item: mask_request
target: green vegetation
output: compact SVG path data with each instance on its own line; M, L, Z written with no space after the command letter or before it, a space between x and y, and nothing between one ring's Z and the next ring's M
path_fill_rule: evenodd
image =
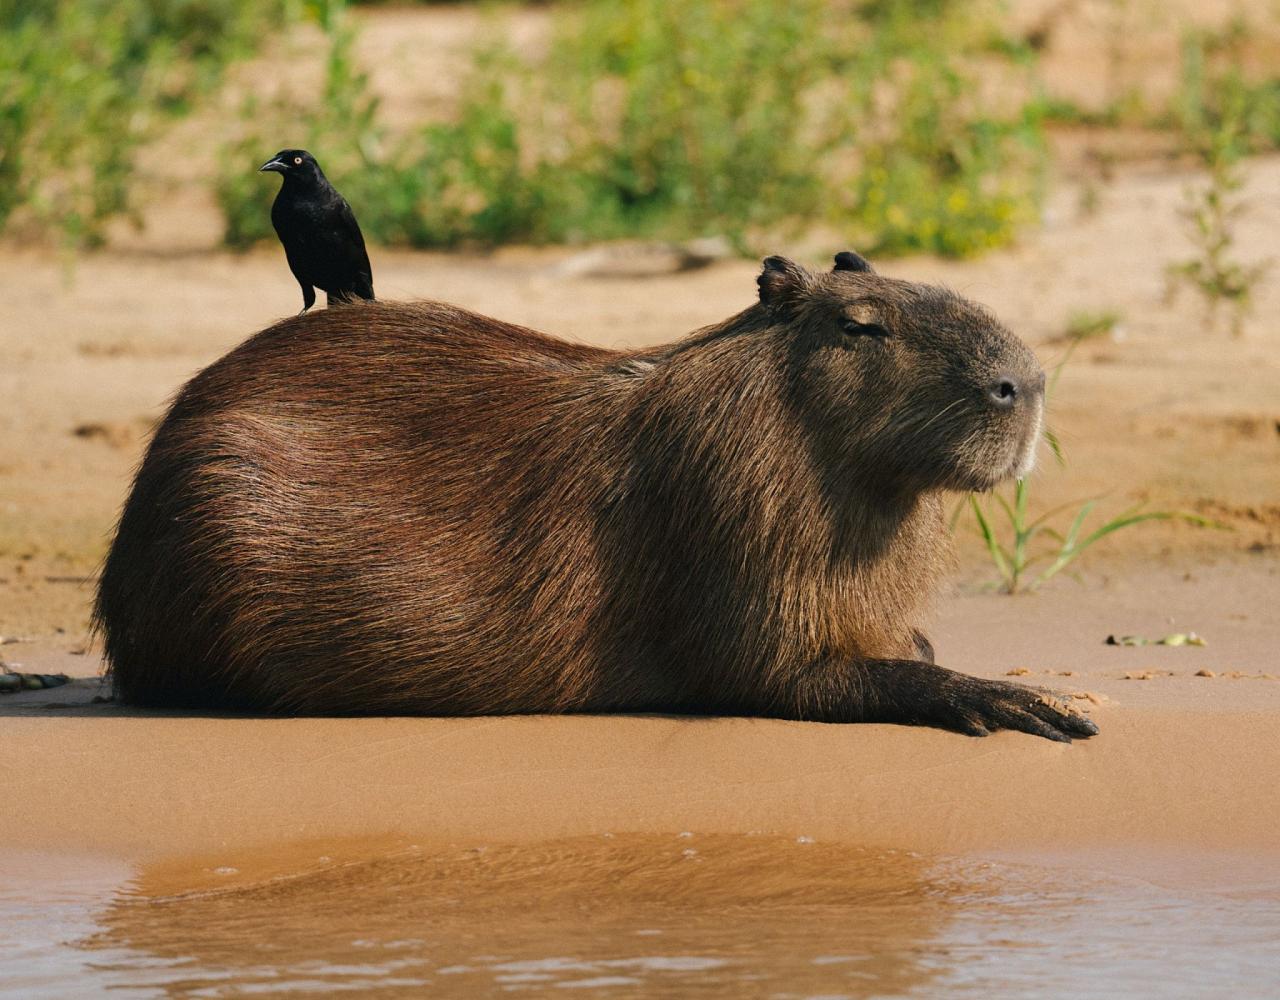
M900 252L921 249L962 256L1005 242L1037 212L1042 156L1039 117L1019 105L996 115L975 98L978 60L1024 74L1026 57L994 34L992 18L954 0L877 0L834 16L823 0L778 4L764 0L715 0L679 5L666 0L587 0L560 8L548 54L533 64L494 42L479 48L451 119L395 136L381 125L366 80L351 62L352 32L337 3L325 6L330 48L325 94L272 107L246 105L241 134L223 152L218 189L229 244L243 246L270 234L265 208L274 192L251 169L283 144L307 144L354 207L371 240L419 246L581 241L626 237L681 238L723 234L746 250L801 224L831 223L869 250Z
M550 7L554 23L548 50L535 58L510 49L497 12L490 40L476 45L455 106L438 120L403 130L388 127L354 54L356 35L340 0L0 0L0 230L80 246L98 242L108 219L132 212L139 149L216 86L229 62L250 55L274 32L311 16L325 30L325 86L276 101L248 100L230 139L221 145L215 185L229 245L244 246L271 235L267 212L275 187L252 169L283 144L311 147L356 208L369 238L382 243L434 247L726 235L746 252L807 229L829 227L868 252L967 255L1007 242L1039 213L1047 123L1150 125L1176 131L1210 172L1209 184L1188 196L1187 216L1197 255L1170 268L1170 278L1202 294L1213 316L1224 305L1238 330L1263 267L1232 259L1232 222L1239 211L1239 158L1280 147L1280 75L1268 71L1257 30L1242 20L1184 36L1180 88L1165 109L1146 107L1123 78L1124 4L1116 7L1106 108L1094 112L1042 93L1035 80L1035 43L1008 37L999 0L804 0L782 5L765 0L564 0ZM1096 205L1096 187L1087 186L1083 206Z
M991 509L976 495L969 496L969 505L1005 593L1033 590L1065 569L1094 544L1113 532L1145 521L1160 520L1180 520L1200 526L1220 526L1209 519L1189 513L1165 511L1142 511L1142 504L1127 509L1086 534L1081 533L1097 501L1089 500L1080 505L1064 532L1050 525L1053 518L1078 504L1074 501L1055 507L1032 520L1029 513L1030 487L1026 480L1020 479L1014 483L1011 497L1007 499L999 491L990 494L996 508L1004 517L1005 528L1001 528ZM1042 537L1049 540L1048 545L1034 545ZM1031 574L1032 568L1046 563L1038 573Z
M1252 31L1247 21L1238 19L1218 31L1190 31L1183 37L1180 85L1170 114L1163 124L1176 128L1183 134L1190 149L1204 161L1225 156L1234 160L1248 153L1280 149L1280 76L1268 76L1252 81L1245 73L1247 48Z
M407 215L403 200L411 190L413 178L396 178L381 165L379 155L386 137L376 121L377 101L369 92L368 78L357 66L351 53L356 38L340 0L318 0L308 8L328 38L323 89L313 96L310 112L283 102L265 107L254 95L246 98L240 110L241 133L221 148L214 192L225 218L224 240L231 246L244 247L273 234L269 210L279 186L274 175L264 177L255 170L281 148L304 148L314 152L330 179L340 179L340 188L354 206L365 235L381 242L401 242L385 238L389 219Z
M1083 341L1112 334L1120 325L1122 318L1121 313L1113 309L1103 309L1099 310L1082 310L1073 312L1069 317L1061 339L1074 344ZM1060 365L1055 372L1055 376L1060 369Z
M187 110L195 96L207 92L229 60L249 52L263 34L286 20L294 4L286 0L0 0L0 209L0 228L56 237L70 247L96 243L108 218L129 211L135 157L141 144L165 121Z
M1244 321L1252 310L1252 290L1271 265L1269 261L1247 264L1232 258L1233 223L1246 207L1236 196L1243 183L1235 162L1229 156L1214 154L1207 164L1210 179L1201 187L1188 189L1183 213L1196 254L1193 258L1170 265L1171 295L1177 283L1189 284L1205 302L1208 326L1217 326L1220 307L1225 306L1229 312L1231 332L1237 336L1241 334Z
M1233 258L1233 224L1246 208L1237 195L1243 185L1238 162L1248 152L1280 146L1280 79L1250 85L1241 73L1241 49L1247 32L1240 24L1219 35L1190 34L1184 42L1182 86L1177 109L1177 122L1188 146L1209 173L1207 184L1187 190L1183 213L1196 256L1169 266L1171 296L1179 283L1189 285L1204 300L1209 326L1216 326L1221 307L1228 309L1232 333L1238 336L1252 307L1252 291L1269 266L1269 262L1247 264Z

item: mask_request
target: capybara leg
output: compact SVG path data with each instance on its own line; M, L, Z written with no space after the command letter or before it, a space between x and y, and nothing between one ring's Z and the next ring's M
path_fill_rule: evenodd
M936 727L982 737L998 729L1017 730L1061 742L1095 735L1098 730L1094 723L1052 692L1016 684L972 677L921 661L905 660L866 660L839 669L827 664L809 672L766 709L766 714L812 721L843 722L879 722Z
M1097 734L1097 726L1062 698L1049 691L1006 682L981 679L917 661L882 660L860 663L863 712L861 720L934 726L981 737L999 729L1017 730L1063 743Z

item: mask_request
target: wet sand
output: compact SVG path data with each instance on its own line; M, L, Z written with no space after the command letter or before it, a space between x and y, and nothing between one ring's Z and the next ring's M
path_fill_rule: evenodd
M1206 567L1190 581L1159 575L1098 590L1012 598L974 592L945 602L934 635L941 663L986 676L1011 676L1068 693L1099 722L1101 736L1065 747L1013 732L973 739L929 729L670 717L531 717L464 719L270 719L145 712L93 701L101 686L86 676L63 688L10 695L0 702L0 753L9 769L0 839L13 849L64 849L138 861L221 850L237 868L260 849L299 839L406 838L431 842L503 842L623 832L769 833L947 854L1129 847L1156 852L1188 849L1280 853L1280 738L1273 723L1280 708L1280 670L1272 649L1280 567L1260 562ZM1206 647L1116 647L1104 645L1107 633L1164 633L1193 630L1208 638ZM25 667L93 674L96 662L31 645Z

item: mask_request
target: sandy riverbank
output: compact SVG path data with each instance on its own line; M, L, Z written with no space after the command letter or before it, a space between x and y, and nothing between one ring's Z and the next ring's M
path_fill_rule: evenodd
M773 833L935 853L989 855L1101 848L1144 857L1190 849L1280 856L1280 788L1273 779L1280 766L1280 667L1272 648L1280 566L1260 561L1203 566L1188 580L1158 572L1095 589L1062 589L1052 597L957 596L943 603L935 639L942 663L979 674L1007 676L1076 694L1101 727L1100 737L1066 747L1011 732L977 740L937 731L887 726L833 726L744 719L545 717L494 719L267 719L145 713L93 702L96 661L31 644L24 667L82 674L66 688L7 696L0 704L0 752L9 773L0 839L13 849L60 849L137 861L216 853L229 865L253 872L257 857L295 842L495 843L623 832ZM1208 638L1207 647L1115 647L1103 645L1108 632L1157 635L1191 629Z

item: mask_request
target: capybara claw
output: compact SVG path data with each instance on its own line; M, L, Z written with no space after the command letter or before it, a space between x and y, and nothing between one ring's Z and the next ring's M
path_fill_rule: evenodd
M957 700L962 713L960 725L953 727L974 736L1001 729L1015 730L1058 742L1069 743L1077 738L1086 739L1099 733L1096 724L1053 692L998 681L974 681Z

